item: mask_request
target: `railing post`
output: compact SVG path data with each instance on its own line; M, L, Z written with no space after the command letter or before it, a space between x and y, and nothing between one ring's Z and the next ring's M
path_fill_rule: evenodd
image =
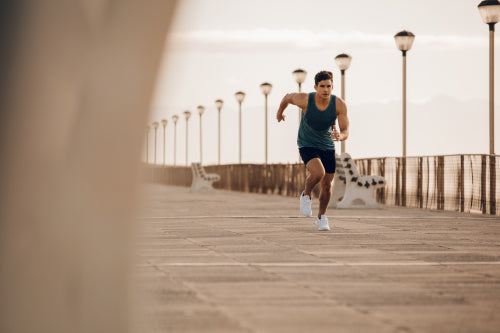
M395 196L395 204L400 206L401 204L401 190L400 186L401 180L400 182L401 176L401 158L397 158L396 171L396 177Z
M418 160L418 166L417 185L417 200L419 208L423 208L423 157L419 157Z
M459 174L460 179L459 183L460 189L459 188L460 198L460 211L463 212L465 211L465 187L464 183L465 181L464 162L464 155L461 155L460 158L460 176Z
M402 193L401 197L402 201L402 206L405 207L406 205L406 178L407 174L406 165L406 156L403 156L402 159L403 164L402 169Z
M487 210L486 209L486 155L482 155L481 158L481 189L480 194L481 210L483 214L486 214Z
M379 160L379 171L381 176L385 178L385 170L386 158L383 158ZM380 191L381 203L384 204L386 203L386 195L385 186L378 191Z
M440 210L444 210L444 167L445 169L444 162L444 156L438 156L438 168L437 187L438 185L437 192L437 209Z
M489 198L490 212L491 215L496 215L496 163L496 159L495 155L490 155L489 157L490 161L489 165L490 179L490 189L489 194L490 194Z

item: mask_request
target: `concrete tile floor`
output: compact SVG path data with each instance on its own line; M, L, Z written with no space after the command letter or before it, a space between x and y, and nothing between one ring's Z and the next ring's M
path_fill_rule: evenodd
M138 244L136 278L142 298L137 304L140 309L137 324L140 332L500 332L500 218L496 217L389 207L373 210L330 210L328 214L332 230L328 232L318 232L311 218L301 217L298 210L298 199L278 196L220 191L208 194L189 193L187 188L158 185L144 185L143 202L138 220L142 231ZM312 211L318 208L315 199Z

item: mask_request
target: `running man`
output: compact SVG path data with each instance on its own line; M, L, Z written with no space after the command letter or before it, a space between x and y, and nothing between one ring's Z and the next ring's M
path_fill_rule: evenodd
M336 166L334 141L345 141L348 137L349 121L347 115L347 109L345 103L342 99L331 94L333 89L333 74L328 71L322 71L316 74L314 88L316 92L306 93L294 93L286 94L280 104L277 114L278 123L285 120L284 111L289 104L295 105L302 109L303 115L298 132L297 143L301 157L309 173L306 179L305 188L300 197L300 212L306 216L312 216L311 203L311 193L316 184L320 183L319 211L315 222L321 232L330 230L326 213L327 208L332 192L331 188ZM338 116L339 134L334 124Z

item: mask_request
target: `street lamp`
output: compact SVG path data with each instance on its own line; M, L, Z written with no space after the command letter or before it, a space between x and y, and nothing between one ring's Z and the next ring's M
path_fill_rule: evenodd
M145 130L146 138L146 165L149 164L149 136L150 126L146 126L146 132Z
M298 92L301 93L301 86L302 84L305 80L307 73L305 70L299 68L292 72L292 74L294 78L298 85ZM300 108L298 108L299 112L298 118L299 128L302 118L303 114L303 110ZM300 164L301 157L299 152L298 157L299 162Z
M402 177L401 200L401 204L403 207L406 206L406 52L410 50L413 44L416 35L408 31L404 30L394 36L396 44L399 50L402 51L403 61L403 136L403 142Z
M301 90L301 86L302 84L305 80L307 73L305 70L301 69L296 69L296 70L292 72L292 74L294 78L298 85L298 91L300 94ZM302 111L299 107L299 123L300 123L302 116Z
M242 159L241 156L242 156L241 151L241 144L242 140L241 139L242 134L241 117L242 119L241 108L242 102L243 102L245 97L245 93L241 91L239 91L235 93L236 100L238 101L239 105L239 163L241 164Z
M395 35L394 38L397 46L400 51L402 51L403 61L403 157L406 157L406 54L411 48L415 39L415 35L409 31L403 30Z
M221 161L220 157L221 135L221 109L223 105L223 100L219 99L218 98L215 102L216 107L218 110L218 163L220 166L220 161Z
M166 162L166 147L165 149L166 141L166 128L168 121L166 119L162 119L161 122L161 123L163 127L164 132L163 141L163 165L165 168Z
M186 120L186 154L186 166L188 166L188 121L191 115L191 112L189 111L184 111L183 113Z
M273 85L267 82L263 82L260 86L262 92L265 96L265 163L267 166L268 160L268 108L267 104L268 100L268 95L271 91Z
M301 91L301 86L302 84L305 80L307 73L305 70L301 69L298 69L294 71L293 70L292 74L298 84L298 89L300 93Z
M198 105L197 107L198 113L200 117L200 164L202 164L202 116L205 110L205 107L201 105Z
M489 135L490 133L489 142L489 155L495 155L494 148L494 38L495 24L500 20L500 2L497 0L484 0L477 6L484 23L489 24Z
M494 143L494 36L495 24L500 20L500 4L498 0L485 0L478 5L478 9L484 22L489 25L489 106L489 126L490 142L489 146L490 160L490 214L495 215L496 213L496 165Z
M345 102L345 72L350 66L352 58L349 54L341 53L335 57L335 61L341 72L341 97ZM344 153L346 149L346 145L345 141L341 141L341 153Z
M152 127L154 128L155 132L154 149L154 163L156 166L157 161L156 157L157 157L156 151L157 147L157 131L159 124L159 123L155 121L155 122L152 123Z
M178 115L174 115L172 116L172 120L174 123L174 167L176 164L176 125L179 118L179 116Z

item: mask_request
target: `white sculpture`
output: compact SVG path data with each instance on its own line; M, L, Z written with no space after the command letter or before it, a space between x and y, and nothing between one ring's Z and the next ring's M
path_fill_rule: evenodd
M342 153L340 157L344 175L339 175L339 181L340 177L344 178L345 190L343 197L340 202L337 203L336 208L342 209L343 208L380 208L374 197L374 193L375 189L385 186L386 182L384 177L378 176L360 175L354 162L348 153Z
M220 176L217 174L207 174L203 168L200 163L192 163L192 176L193 174L192 184L190 190L192 192L214 192L215 190L212 185L213 182L220 180Z

